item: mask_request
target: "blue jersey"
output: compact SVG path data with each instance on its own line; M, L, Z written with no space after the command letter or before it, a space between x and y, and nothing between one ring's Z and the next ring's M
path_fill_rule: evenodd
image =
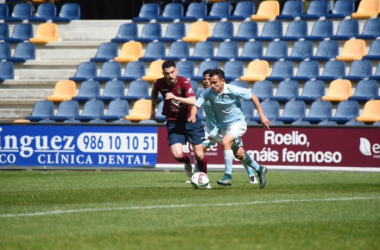
M245 117L241 109L241 99L250 100L252 96L251 90L244 88L238 87L234 85L225 84L224 87L223 92L219 94L213 92L212 88L206 89L197 100L195 104L198 108L206 104L206 102L209 102L214 111L216 116L219 123L220 128L224 130L228 129L231 125L237 122L245 122Z
M206 118L206 127L211 131L216 128L218 123L217 118L215 114L216 113L211 105L209 101L208 101L203 104L203 108Z

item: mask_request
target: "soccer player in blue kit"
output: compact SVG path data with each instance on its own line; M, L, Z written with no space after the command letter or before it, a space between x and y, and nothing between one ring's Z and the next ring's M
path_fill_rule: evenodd
M195 122L198 109L204 105L204 103L208 101L212 107L219 124L210 134L210 138L221 138L221 142L223 146L224 151L225 167L226 171L222 179L217 181L219 185L232 185L232 168L234 156L241 161L244 165L248 165L257 171L260 182L260 188L264 188L266 184L266 180L265 175L268 169L264 166L260 166L249 154L244 151L243 147L233 148L234 143L240 145L243 136L247 130L247 126L244 115L241 109L241 103L240 99L251 100L255 105L258 111L262 123L264 127L269 128L270 122L265 116L258 98L247 89L231 85L226 84L223 70L219 69L215 69L210 71L210 79L211 87L205 90L196 101L191 111L190 122Z

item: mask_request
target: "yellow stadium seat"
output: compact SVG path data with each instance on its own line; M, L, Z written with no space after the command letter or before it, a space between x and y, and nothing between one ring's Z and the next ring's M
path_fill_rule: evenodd
M336 57L337 60L347 61L349 62L357 60L362 59L365 54L366 56L366 44L364 40L360 39L353 39L345 42L343 49L341 53L341 54Z
M348 98L352 96L352 85L350 80L342 79L338 79L331 82L326 95L322 96L322 100L327 101L335 101L339 102L341 101L348 100Z
M58 29L56 24L52 23L43 23L38 26L36 34L34 37L29 39L29 40L31 43L40 44L44 44L55 41L58 41Z
M212 36L211 35L211 32L209 22L199 21L191 24L189 32L184 38L183 36L183 41L190 42L197 42L206 41L208 37Z
M373 122L380 121L380 100L369 100L364 106L362 115L361 115L355 119L358 121L367 122Z
M154 81L159 78L162 78L163 76L162 65L164 61L165 60L158 60L151 62L147 75L143 76L141 80L153 82Z
M123 44L120 55L119 56L114 58L115 61L122 63L127 63L133 61L138 61L141 56L142 58L143 54L143 50L141 42L131 41Z
M17 119L12 122L16 123L30 123L30 120L24 119Z
M47 97L47 100L56 102L60 102L70 100L72 99L72 97L76 96L76 84L74 81L70 80L61 80L56 83L54 91L52 95Z
M268 21L275 18L280 14L280 6L278 1L265 1L261 2L257 11L256 14L252 15L251 18L254 21Z
M269 65L267 61L263 60L254 60L256 61L251 61L248 65L246 72L243 76L240 77L240 80L250 82L254 82L258 81L265 80L268 75L269 77Z
M380 1L378 0L364 0L360 1L358 8L356 12L352 13L352 18L355 19L367 19L373 17L377 17L377 16L380 11Z
M151 115L152 105L151 100L144 99L140 99L134 103L131 113L129 115L125 116L125 119L128 120L132 121L137 122L144 120L149 120Z

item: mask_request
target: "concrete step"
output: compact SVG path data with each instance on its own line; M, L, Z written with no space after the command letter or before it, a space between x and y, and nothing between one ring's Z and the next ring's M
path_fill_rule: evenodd
M73 66L73 69L25 69L15 70L15 79L67 79L75 74L76 70L76 66L74 70Z
M76 63L82 61L87 61L91 58L95 56L97 51L97 48L84 49L72 49L68 48L66 49L51 49L47 50L45 49L39 52L39 59L45 61L53 60L62 61L70 60Z
M31 88L31 89L36 88L44 88L49 87L54 88L55 85L57 81L62 80L60 79L17 79L15 80L6 80L0 84L0 89L7 88L22 88L26 89Z
M54 90L54 88L50 89L0 89L0 97L4 102L8 99L46 99L46 97L53 94Z
M22 119L31 114L32 110L33 109L1 109L0 116L0 121L12 121L18 119Z

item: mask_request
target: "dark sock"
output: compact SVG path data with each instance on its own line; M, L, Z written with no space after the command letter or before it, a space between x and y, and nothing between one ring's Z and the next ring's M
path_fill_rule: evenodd
M200 172L203 172L207 174L207 161L206 157L202 157L204 158L201 160L197 160L197 164Z
M177 159L178 162L188 163L186 164L191 163L190 158L191 157L189 157L185 154L183 152L182 157L181 159Z

